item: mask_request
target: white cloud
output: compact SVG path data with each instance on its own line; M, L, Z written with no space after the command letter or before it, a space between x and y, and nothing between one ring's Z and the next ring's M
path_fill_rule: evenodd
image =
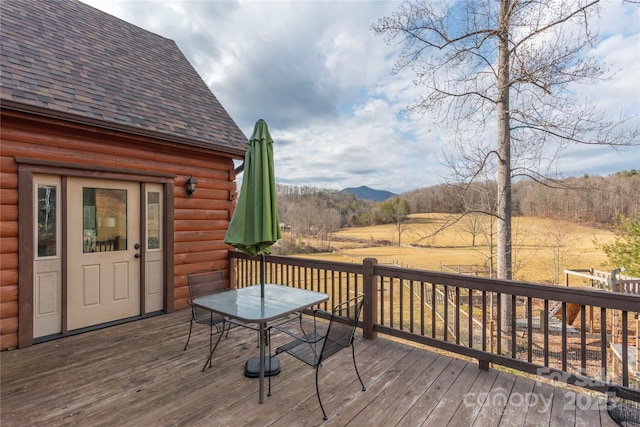
M278 183L339 189L363 185L395 192L401 192L440 183L448 171L440 163L448 136L445 129L432 129L429 119L401 113L401 109L416 101L420 92L412 83L414 76L409 73L390 75L398 46L389 46L370 30L370 25L398 8L401 3L394 1L287 2L253 1L148 1L82 0L87 3L148 30L174 40L246 135L250 135L257 118L266 119L275 141L276 171ZM638 109L640 92L640 7L608 2L603 7L601 28L605 41L593 52L619 71L612 81L599 86L583 88L585 96L590 96L611 111ZM640 168L640 147L619 152L597 146L589 149L575 148L567 151L560 167L568 172L576 162L575 173L607 174L623 169Z

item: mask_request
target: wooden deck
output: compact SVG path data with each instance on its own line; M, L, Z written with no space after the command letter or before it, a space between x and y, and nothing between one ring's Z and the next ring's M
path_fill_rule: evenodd
M246 358L257 354L255 333L242 328L234 329L215 354L213 367L201 373L207 350L207 330L198 324L188 350L182 351L188 330L189 311L180 312L108 328L1 354L1 408L0 423L3 427L68 425L143 426L183 425L215 426L324 425L331 426L501 426L526 425L613 426L601 399L586 393L576 394L571 391L498 370L482 371L473 363L387 339L365 340L359 336L356 343L356 357L367 391L361 391L354 372L349 351L345 351L328 360L321 369L321 391L329 420L324 422L315 394L314 370L287 355L280 356L283 371L272 379L272 395L258 404L258 380L244 377L243 370ZM282 337L273 336L274 344Z

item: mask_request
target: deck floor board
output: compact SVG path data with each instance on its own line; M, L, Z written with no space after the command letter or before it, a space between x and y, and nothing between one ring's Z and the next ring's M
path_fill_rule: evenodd
M1 354L0 423L3 427L87 425L104 426L178 425L183 426L271 426L288 425L311 426L360 426L364 425L397 426L437 425L442 426L476 425L483 427L506 425L615 425L599 405L587 391L576 394L558 385L541 384L532 379L498 370L480 371L475 363L379 336L376 340L364 340L359 333L356 339L356 361L367 390L362 391L353 368L350 351L344 351L327 360L320 369L320 390L329 420L324 422L316 397L314 369L285 354L279 355L283 371L272 379L272 396L265 396L265 404L258 404L258 380L243 376L246 359L258 354L256 333L247 329L237 328L221 341L213 360L213 366L201 372L208 351L208 330L196 325L188 350L183 351L189 325L189 311L173 313L64 338ZM284 342L285 336L275 334L272 338L273 347Z

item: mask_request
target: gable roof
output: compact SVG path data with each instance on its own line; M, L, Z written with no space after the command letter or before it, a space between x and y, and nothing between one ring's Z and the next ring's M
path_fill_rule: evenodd
M0 53L1 75L0 100L2 107L168 140L184 144L214 149L241 156L248 148L247 139L173 41L142 29L75 0L55 1L2 0L0 31Z

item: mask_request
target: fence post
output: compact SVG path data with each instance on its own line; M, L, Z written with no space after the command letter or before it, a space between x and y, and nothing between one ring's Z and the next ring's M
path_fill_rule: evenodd
M640 372L640 313L635 313L636 325L636 372Z
M621 292L622 290L618 288L618 284L617 275L621 272L621 268L616 268L618 269L613 269L610 274L610 290L616 292Z
M375 339L378 333L374 331L374 325L376 321L378 309L378 303L377 301L378 295L376 287L376 282L374 274L374 269L378 259L372 258L365 258L363 261L363 288L364 294L363 317L363 337L369 339Z

